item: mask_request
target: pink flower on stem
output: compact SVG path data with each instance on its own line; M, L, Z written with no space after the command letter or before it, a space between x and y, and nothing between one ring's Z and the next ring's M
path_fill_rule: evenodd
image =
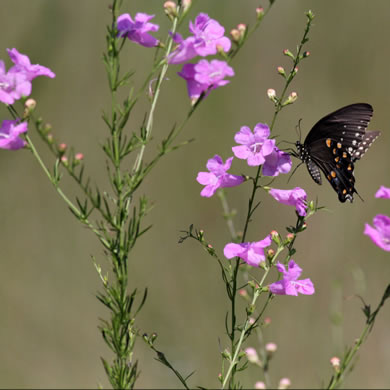
M373 222L374 227L370 226L369 224L365 224L365 228L364 233L365 235L369 236L374 243L376 245L380 248L386 251L390 251L390 218L385 215L379 214L374 217Z
M247 160L248 166L258 166L265 163L266 157L270 155L274 150L275 144L275 140L268 138L270 134L270 128L265 124L259 123L255 125L253 133L249 127L245 126L241 127L239 132L236 133L234 139L236 143L240 144L240 146L235 146L231 149L237 158Z
M207 96L211 90L227 84L231 81L223 79L228 76L230 77L234 76L234 71L225 61L213 60L209 62L206 60L201 60L196 64L185 64L180 72L178 72L178 75L185 79L187 83L188 94L190 98L194 100L199 98L203 92Z
M185 39L177 32L174 36L174 41L179 44L176 50L169 55L168 62L171 64L177 64L185 62L197 56L201 56L203 57L216 54L219 47L225 52L229 52L231 45L230 40L224 36L225 29L216 20L212 19L206 14L200 13L196 18L194 23L190 22L189 29L193 35Z
M295 207L297 212L301 216L306 216L306 210L307 206L306 201L307 196L305 191L301 187L297 187L291 190L272 189L268 192L274 199L283 204L290 205Z
M0 101L10 105L20 98L30 96L32 87L31 82L35 77L42 76L46 76L52 78L56 76L49 68L36 64L32 64L27 56L20 53L15 49L7 49L10 58L14 64L7 72L3 61L0 61Z
M229 174L227 172L230 168L232 163L233 157L228 158L225 163L219 155L215 155L213 158L209 159L206 166L209 172L199 172L196 180L201 184L205 186L201 192L201 196L206 197L210 197L214 195L218 188L231 187L237 186L241 184L245 179L241 176Z
M0 128L0 149L17 150L22 148L27 144L23 139L19 137L20 134L27 132L28 128L27 122L18 123L18 120L4 120Z
M265 158L265 162L262 168L262 174L265 176L273 176L273 177L277 176L281 173L285 174L289 172L292 166L292 162L289 154L284 152L280 150L275 146L271 154L267 155Z
M381 186L378 190L375 195L376 198L382 198L389 199L390 197L390 188L383 186Z
M307 295L312 295L315 291L314 286L310 279L297 280L301 274L303 270L293 261L295 260L290 260L288 264L288 269L282 264L279 261L276 266L279 272L283 273L283 279L269 285L269 289L273 294L282 295L287 295L298 296L298 292L299 293Z
M126 13L121 15L117 19L117 28L119 32L118 36L122 37L126 37L132 41L136 43L145 47L153 47L159 45L159 40L148 33L151 31L158 31L159 27L158 25L148 22L155 17L153 15L149 15L145 13L136 13L134 21L130 15Z
M227 244L224 248L224 254L226 258L230 259L235 257L239 257L244 260L248 264L254 267L258 267L261 263L265 261L265 257L264 248L270 246L272 242L270 234L264 239L257 242L248 242L239 244L235 243L231 243Z
M25 74L27 79L30 81L39 76L45 76L50 78L54 78L55 74L48 68L44 66L37 64L31 64L29 57L26 55L19 53L17 49L13 48L14 49L6 49L9 55L11 60L15 65L9 69L9 72L16 73L20 73Z

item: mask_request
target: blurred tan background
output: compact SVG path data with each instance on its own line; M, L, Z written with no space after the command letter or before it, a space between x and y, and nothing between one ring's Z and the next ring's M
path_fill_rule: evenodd
M390 254L379 250L363 233L364 225L377 213L390 214L390 202L373 198L381 183L390 187L389 120L389 1L348 0L333 2L277 0L260 29L233 62L236 75L228 86L212 92L191 121L181 139L196 137L196 142L166 157L150 176L142 189L156 204L147 220L155 226L139 243L131 258L131 283L136 288L149 287L149 299L138 320L142 331L159 333L158 346L182 373L195 372L191 386L218 387L216 376L220 372L219 337L223 346L228 345L224 333L224 317L228 306L218 266L195 242L177 243L180 232L191 224L204 229L208 238L220 252L229 238L218 198L204 199L199 196L201 187L195 180L198 171L204 170L207 159L218 153L225 159L232 155L233 136L242 125L254 126L258 122L270 122L273 108L266 96L267 88L281 90L283 81L276 73L276 66L290 66L281 51L286 48L293 50L301 38L306 20L304 12L311 8L316 17L307 48L312 56L303 62L290 91L298 92L299 100L279 115L276 131L284 139L296 142L295 126L302 117L301 126L304 136L318 119L341 106L356 102L369 102L376 110L369 129L382 129L382 136L356 167L357 189L365 201L356 200L353 204L340 204L330 185L316 186L303 166L287 185L287 176L277 180L277 187L303 186L311 199L317 198L332 211L319 213L309 221L308 230L298 238L296 260L316 285L316 295L309 297L283 297L276 299L267 314L273 323L265 332L265 339L280 346L269 371L275 386L281 377L289 377L294 387L306 388L326 386L331 374L329 359L360 335L364 321L358 294L375 307L390 279ZM98 356L110 357L97 329L97 318L108 314L94 296L100 285L90 257L94 255L103 263L101 248L92 234L78 224L57 195L28 151L13 152L1 151L0 253L1 261L0 304L0 388L92 388L100 384L109 388ZM2 0L0 58L10 65L5 49L14 47L30 56L32 62L50 67L57 75L56 79L39 78L33 81L33 97L38 100L38 112L53 125L54 136L85 154L88 171L98 183L105 185L105 160L99 146L108 132L99 116L109 105L105 72L101 59L105 44L105 25L109 22L108 1ZM346 382L346 388L388 388L390 384L390 307L386 304L367 343L362 348L357 366ZM176 76L179 66L172 66L162 92L153 134L157 140L183 118L189 107L184 81ZM239 23L254 23L257 1L212 1L198 0L190 19L202 11L219 20L228 31ZM250 240L261 239L273 228L283 232L285 226L296 221L292 208L279 205L271 198L263 197L263 204L258 210L249 235ZM167 369L155 361L152 354L140 340L135 348L142 372L138 382L138 388L178 388L180 384ZM127 43L123 68L138 70L134 84L139 86L152 61L153 51ZM170 26L162 11L162 1L148 1L126 1L122 12L154 12L163 37ZM229 191L230 206L237 209L236 225L240 230L247 205L249 183ZM129 125L129 130L137 130L148 107L146 98L141 100ZM242 379L243 387L251 387L262 376L252 367ZM234 173L251 172L237 160L233 166ZM33 134L47 162L51 162L50 156ZM8 118L6 110L1 108L1 119ZM72 184L67 192L72 195L75 189Z

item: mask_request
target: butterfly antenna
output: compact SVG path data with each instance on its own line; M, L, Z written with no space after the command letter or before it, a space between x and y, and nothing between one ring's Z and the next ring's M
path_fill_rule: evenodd
M300 118L297 125L296 125L295 129L299 139L300 144L301 142L301 131L300 124L302 120L302 118Z
M303 163L302 161L293 171L288 180L287 182L288 184L294 174L297 170Z

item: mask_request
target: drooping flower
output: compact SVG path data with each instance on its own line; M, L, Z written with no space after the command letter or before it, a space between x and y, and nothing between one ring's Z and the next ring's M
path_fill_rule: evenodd
M225 163L219 155L215 155L213 158L209 159L206 166L209 172L199 172L196 180L201 184L205 186L201 192L201 196L206 197L211 197L216 192L218 188L231 187L237 186L241 184L244 180L243 176L233 175L226 172L230 169L232 163L233 157L228 158Z
M258 267L261 263L265 261L265 257L264 248L270 246L272 242L270 234L262 240L257 242L248 242L239 244L235 243L231 243L227 244L224 248L224 254L226 258L230 259L234 257L239 257L244 260L248 264L254 267Z
M194 23L190 22L189 27L190 33L194 34L184 40L181 35L177 33L173 36L174 41L179 44L176 50L169 55L168 62L171 64L176 64L183 63L197 56L201 56L203 57L216 54L219 47L225 52L229 52L231 45L230 40L224 36L225 29L216 20L212 19L206 13L200 13L196 18Z
M370 237L373 242L380 248L386 251L390 251L390 219L387 215L379 214L374 217L373 222L374 227L368 224L365 224L364 234Z
M272 188L269 193L274 199L283 204L294 206L296 210L300 216L306 216L306 210L307 206L306 202L307 196L305 191L301 187L297 187L291 190L284 190Z
M126 37L132 41L141 45L145 47L153 47L159 45L159 40L148 33L151 31L158 31L159 27L158 25L148 22L155 17L153 15L149 15L145 13L136 13L134 21L130 15L126 13L121 15L117 19L117 28L119 32L118 36L122 37Z
M284 152L280 150L275 146L271 154L270 154L265 157L265 162L262 169L262 174L266 176L277 176L281 173L285 174L289 172L292 166L292 162L289 154Z
M283 273L283 279L269 285L269 289L273 294L282 295L288 295L297 296L299 293L307 295L312 295L315 291L314 286L310 279L297 280L302 273L302 269L293 261L295 260L290 260L288 264L288 269L282 264L279 261L276 266L279 272Z
M376 198L384 198L389 199L390 197L390 188L386 187L382 185L378 190L375 195Z
M270 155L274 150L275 144L275 140L268 138L270 134L270 128L265 124L259 123L255 125L253 133L249 127L245 126L241 127L240 131L236 133L234 138L236 143L240 144L240 146L234 146L232 150L235 156L240 159L246 159L249 166L258 166L265 163L266 157Z
M17 150L22 148L27 144L23 139L19 137L19 134L27 132L28 127L27 122L18 123L18 120L3 120L2 124L0 128L0 149Z
M228 76L230 77L234 76L234 71L225 61L213 60L209 62L206 60L201 60L196 64L185 64L180 72L178 72L178 75L185 79L187 83L188 94L191 99L194 100L198 99L203 92L206 97L211 90L212 90L229 83L229 80L224 80L224 78Z
M19 53L17 49L13 48L14 49L6 49L9 55L11 60L14 64L14 66L10 68L8 73L21 73L25 74L27 79L30 81L39 76L45 76L50 78L54 78L55 74L48 68L44 66L37 64L31 64L29 57L26 55Z

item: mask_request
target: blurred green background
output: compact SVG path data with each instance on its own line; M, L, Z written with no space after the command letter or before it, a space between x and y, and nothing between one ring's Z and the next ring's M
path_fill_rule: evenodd
M324 2L310 0L290 1L277 0L261 27L232 63L236 74L229 85L212 92L196 113L182 136L182 140L194 137L196 141L165 158L148 178L141 192L146 194L156 203L147 220L155 226L139 243L131 257L130 278L133 287L149 287L149 299L138 320L142 332L158 332L158 346L182 373L195 372L191 386L218 387L216 376L220 371L219 336L223 347L228 344L224 333L224 318L228 305L218 266L195 242L177 243L180 232L191 224L203 229L220 254L229 237L218 198L204 199L199 196L201 187L195 180L198 171L204 170L207 159L218 153L225 159L232 155L233 136L242 125L254 126L258 122L271 122L273 108L266 95L268 87L281 91L283 83L275 68L280 65L288 67L290 62L281 53L286 48L293 50L301 38L306 20L304 12L311 8L317 17L307 47L312 56L302 63L290 90L298 92L299 100L279 115L275 131L285 140L296 141L295 125L303 118L301 126L304 136L318 119L341 106L356 102L369 102L376 110L369 129L382 129L382 135L356 168L357 188L365 202L358 199L352 204L341 204L328 182L320 187L311 180L305 168L301 167L288 185L285 176L276 181L278 187L304 186L310 199L317 198L332 211L319 213L309 221L308 228L298 239L296 260L316 285L316 295L308 297L283 297L276 299L267 314L273 319L264 336L267 342L276 342L279 348L272 362L270 373L275 385L281 377L289 377L294 387L305 388L326 386L332 372L328 359L339 354L359 336L365 323L357 293L375 307L390 277L390 257L362 234L365 222L370 222L376 213L390 214L390 201L373 198L381 183L390 187L388 46L390 1L351 0ZM28 151L13 152L1 151L0 156L1 203L0 245L1 267L0 300L0 388L92 388L100 384L109 388L98 356L110 357L97 329L97 318L108 316L94 296L100 285L91 260L92 255L105 262L96 238L73 218ZM108 132L100 118L102 110L109 107L108 87L101 58L105 45L105 25L109 22L108 1L22 0L2 0L0 52L8 67L10 63L5 49L14 47L30 56L32 62L50 67L57 75L56 79L39 78L33 81L33 96L38 102L38 112L52 125L55 137L84 153L88 171L97 183L106 186L104 158L99 146ZM388 388L390 384L390 309L388 304L383 310L367 343L362 347L357 367L346 381L346 388ZM184 81L176 76L179 66L172 66L162 91L153 132L156 141L165 135L173 123L181 121L189 107ZM202 10L220 21L228 31L239 23L254 23L257 1L214 1L198 0L190 19ZM274 229L284 233L284 226L295 222L294 209L278 204L269 197L265 197L250 228L249 240L258 240ZM142 370L137 386L141 388L178 388L180 384L167 369L155 361L152 354L140 340L135 350ZM153 51L128 43L125 49L123 69L137 70L134 84L139 86L153 60ZM162 1L125 1L123 12L146 12L156 14L155 22L161 25L159 36L164 37L170 26L162 10ZM229 191L229 204L237 210L236 227L242 226L250 185L246 184ZM147 99L143 98L134 112L128 131L138 128L148 107ZM251 387L262 375L252 367L242 379L244 387ZM235 160L232 171L250 173L245 165ZM51 165L51 157L31 130L46 161ZM63 179L70 195L78 194L72 182ZM1 108L1 119L8 118L7 111ZM182 32L187 36L187 27L183 25Z

